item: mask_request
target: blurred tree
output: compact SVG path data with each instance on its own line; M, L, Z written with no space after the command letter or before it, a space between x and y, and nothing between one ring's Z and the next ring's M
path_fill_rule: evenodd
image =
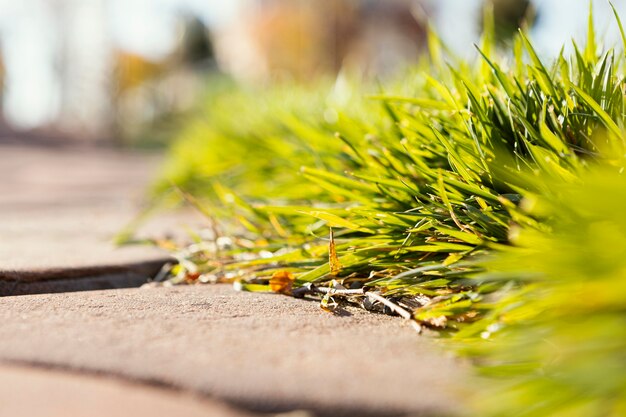
M126 51L117 51L115 78L117 86L114 96L116 115L116 136L123 142L142 142L146 144L157 144L166 140L169 133L176 128L176 120L195 103L198 93L202 91L207 73L216 71L213 46L210 32L204 23L194 15L185 13L178 16L180 36L177 44L169 54L158 60L151 60L146 57Z
M501 42L505 42L510 39L516 33L518 29L526 24L532 24L535 16L535 10L530 0L487 0L485 4L493 6L496 38ZM485 23L481 21L481 28Z
M214 50L209 31L205 24L196 16L192 15L188 15L183 18L184 34L182 41L179 47L182 51L182 60L187 63L192 64L210 61L214 62Z

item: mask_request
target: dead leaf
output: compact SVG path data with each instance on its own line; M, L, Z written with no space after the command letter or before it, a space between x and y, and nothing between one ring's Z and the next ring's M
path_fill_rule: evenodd
M294 275L288 271L276 271L270 279L269 284L271 291L287 295L291 295L292 293L293 283L295 279Z
M195 282L200 277L200 273L198 272L187 272L185 276L185 280L188 282Z
M330 230L329 255L330 275L335 276L341 271L342 267L336 252L333 230L331 227Z

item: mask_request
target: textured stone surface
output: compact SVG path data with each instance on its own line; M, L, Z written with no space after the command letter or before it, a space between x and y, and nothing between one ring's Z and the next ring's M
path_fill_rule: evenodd
M96 278L92 287L87 282L66 282L57 289L61 291L130 286L155 274L162 263L169 259L168 254L153 247L139 246L115 247L112 242L115 235L138 215L148 184L156 177L160 158L153 155L125 153L106 149L5 145L0 145L0 271L0 295L16 293L51 291L55 287L49 283L37 285L22 285L27 282L82 278ZM159 236L171 230L181 230L183 226L198 227L203 223L198 214L190 213L160 216L143 226L143 236Z
M467 374L464 364L442 354L428 337L419 336L399 318L352 310L340 317L321 311L317 302L270 294L238 293L229 286L190 286L167 288L150 288L6 297L0 301L0 361L37 364L125 377L130 380L160 384L210 396L254 411L280 411L296 409L311 409L323 415L403 415L413 413L438 416L456 409L461 398L456 385Z
M239 417L251 416L250 413L235 410L219 402L179 392L143 385L135 384L111 378L104 378L46 369L5 365L0 365L0 417L16 417L20 416L39 417L174 417L204 417L208 416Z

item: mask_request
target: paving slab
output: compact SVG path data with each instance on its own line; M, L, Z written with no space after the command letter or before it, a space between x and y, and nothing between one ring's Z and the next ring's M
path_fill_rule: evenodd
M180 392L113 379L46 369L18 366L0 365L0 417L16 417L20 416L37 417L173 417L202 417L211 416L234 417L251 417L252 414L233 408L217 401Z
M140 246L114 247L113 238L139 213L148 186L158 173L161 157L157 154L123 152L118 150L88 147L27 146L15 144L0 144L0 295L136 286L155 274L169 258L168 254L154 247ZM200 227L204 222L197 213L186 212L159 217L143 227L144 236L160 236L171 230L180 230L183 226Z
M442 353L430 337L420 336L399 318L350 309L340 316L322 311L316 301L300 300L280 295L236 292L228 285L198 285L4 297L0 299L0 362L36 365L120 377L150 385L174 388L219 399L235 406L257 412L273 412L306 409L319 415L336 416L449 415L461 411L464 393L459 387L469 373L466 364Z

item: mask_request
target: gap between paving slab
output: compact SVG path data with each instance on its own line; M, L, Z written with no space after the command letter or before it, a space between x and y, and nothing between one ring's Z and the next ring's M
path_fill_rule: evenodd
M70 292L138 287L157 275L163 265L174 260L168 257L164 257L160 260L148 261L122 265L103 265L91 267L73 268L54 268L38 270L0 271L0 296L20 295Z
M119 376L130 380L171 387L212 397L255 412L273 412L307 409L324 416L380 416L409 415L442 416L461 411L463 394L459 387L468 375L467 364L442 353L428 337L419 336L400 319L351 309L346 316L340 317L321 311L317 302L310 302L277 295L234 292L230 286L208 285L166 288L152 288L5 297L0 300L0 361L10 361Z

